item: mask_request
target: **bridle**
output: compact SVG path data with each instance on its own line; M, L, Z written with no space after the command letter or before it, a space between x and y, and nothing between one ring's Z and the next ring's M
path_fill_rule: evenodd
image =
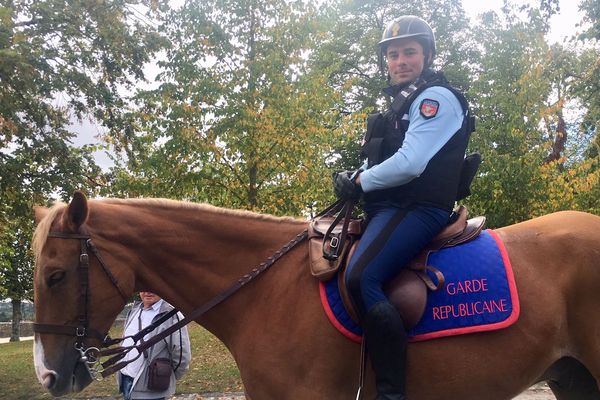
M106 265L98 251L85 227L81 225L79 233L68 233L52 231L48 235L49 238L70 239L75 239L80 241L80 252L77 270L79 282L78 314L77 325L67 325L47 324L33 323L33 332L73 336L76 338L74 347L80 354L80 360L85 363L91 375L94 376L93 371L89 369L96 363L97 359L96 355L100 350L96 347L85 348L84 338L93 338L101 341L103 347L107 347L117 343L109 337L108 332L102 333L94 329L89 326L88 308L89 290L89 260L88 249L93 253L99 262L103 270L119 293L126 305L128 298L120 286L115 276Z
M171 310L156 321L134 335L120 338L111 339L107 333L101 333L94 329L89 327L88 310L89 286L89 260L88 249L94 255L111 282L116 288L126 304L128 299L115 276L106 265L85 227L81 226L78 233L49 232L48 237L62 239L75 239L80 241L80 252L78 270L79 283L78 322L77 326L71 325L43 324L33 323L33 332L63 335L76 337L74 348L80 353L80 362L84 363L91 377L99 380L114 373L134 360L117 362L126 356L129 351L136 349L139 354L205 313L228 298L271 266L280 258L309 236L307 228L301 232L260 264L239 279L229 287L179 321L146 341L142 340L144 336L177 313L177 309ZM85 348L84 338L93 338L101 341L101 346ZM134 345L124 347L108 348L129 338L133 339ZM99 361L101 356L113 356L104 362ZM134 344L141 341L139 345Z

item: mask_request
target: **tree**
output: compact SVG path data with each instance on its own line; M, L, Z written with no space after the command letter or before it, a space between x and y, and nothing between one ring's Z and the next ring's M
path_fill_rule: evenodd
M115 185L110 189L123 195L175 197L196 201L207 201L220 206L249 209L277 214L302 214L315 202L322 204L331 200L327 162L333 143L340 141L340 131L331 127L328 110L335 107L340 98L326 86L326 71L309 69L307 58L320 34L318 11L312 2L273 0L258 2L254 0L234 1L187 1L182 8L172 12L162 28L170 42L165 59L159 63L161 68L159 89L138 93L138 108L130 113L132 133L111 132L106 139L118 150L123 150L124 158L119 160L121 167L114 170Z
M548 100L552 91L552 86L547 67L551 53L544 39L545 23L536 9L527 9L524 18L521 10L505 5L501 15L490 12L482 16L482 25L478 26L475 33L481 44L481 61L476 71L472 88L469 92L474 112L478 119L477 130L472 137L470 147L481 152L484 160L479 175L475 180L473 193L468 203L475 213L488 215L489 225L493 227L506 225L531 218L533 205L542 203L546 200L548 180L543 180L540 167L549 153L552 135L540 127L540 123L548 111Z
M564 104L572 103L569 113L576 116L571 124L566 123L566 132L575 137L566 139L564 157L556 162L561 174L555 173L557 184L551 188L551 198L550 205L556 209L570 208L600 214L600 203L599 199L600 183L599 152L600 139L598 134L600 125L600 100L599 91L600 67L599 69L600 54L598 44L600 37L600 9L596 1L581 1L580 8L585 15L580 25L586 30L569 43L574 50L563 50L563 57L559 58L558 70L566 77L564 88L566 100Z
M66 8L64 2L53 0L35 1L29 0L17 1L3 0L0 4L0 134L0 220L4 224L0 233L0 246L2 250L0 277L6 294L12 298L14 308L20 310L20 301L30 296L33 263L28 249L33 226L32 205L46 204L48 198L57 196L65 199L78 187L93 193L101 172L93 161L90 147L76 148L71 143L74 133L68 130L70 120L91 115L107 126L115 129L123 124L120 110L126 102L119 93L120 88L126 88L143 78L142 66L161 45L160 37L148 23L140 20L139 2L86 0L70 2ZM18 326L19 315L15 314L14 324Z
M382 110L388 105L391 99L382 95L382 90L386 85L386 76L381 65L384 61L378 53L378 42L386 25L395 18L407 14L419 15L430 23L437 39L437 56L434 67L443 69L447 76L454 85L464 90L469 87L470 60L476 56L466 16L459 0L408 2L400 3L386 0L367 2L354 1L348 2L337 1L331 3L330 8L324 10L331 25L322 33L323 38L312 58L314 68L328 71L328 84L339 93L343 101L340 105L335 123L344 133L345 140L339 142L334 151L338 155L332 168L337 170L354 169L360 165L358 156L361 140L366 130L366 122L368 114Z
M10 341L19 341L19 329L22 318L21 311L21 303L23 299L28 299L32 298L31 287L33 267L29 243L33 229L32 230L33 219L22 220L13 220L11 226L7 227L5 238L10 240L7 252L1 254L0 271L1 283L5 290L5 295L11 299L12 307L12 328Z
M589 24L588 29L580 35L580 39L589 39L600 40L600 6L597 1L591 0L581 0L579 9L585 13L583 22Z
M579 42L585 46L585 50L581 54L580 59L581 71L578 77L578 83L573 90L578 98L579 97L586 110L581 126L582 131L595 137L588 151L590 157L598 157L600 142L598 135L600 131L600 49L599 45L600 41L600 7L597 2L589 0L585 0L580 3L580 8L584 13L584 17L581 25L588 28L578 36Z
M323 39L318 48L318 58L315 57L315 68L331 71L329 76L330 84L344 94L345 111L373 110L383 106L381 99L381 90L385 85L386 76L380 66L383 61L378 55L378 42L386 25L394 19L402 15L411 14L420 16L430 23L437 39L437 56L435 66L443 69L455 85L463 89L468 88L468 62L474 55L468 21L460 0L406 2L400 3L388 0L378 0L367 2L358 1L344 2L332 2L331 7L325 10L330 25L323 34Z

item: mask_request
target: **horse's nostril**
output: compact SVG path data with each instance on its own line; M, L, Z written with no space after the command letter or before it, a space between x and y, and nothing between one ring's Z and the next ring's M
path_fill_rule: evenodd
M42 383L43 385L46 389L50 389L55 385L56 381L56 373L55 373L51 371L47 371L42 377Z

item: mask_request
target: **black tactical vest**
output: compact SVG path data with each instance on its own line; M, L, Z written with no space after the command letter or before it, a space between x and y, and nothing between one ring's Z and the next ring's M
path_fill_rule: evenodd
M437 79L426 82L418 82L406 99L400 99L396 97L392 108L383 114L379 113L370 115L368 121L367 134L362 148L361 155L367 158L369 168L380 163L395 154L402 145L409 123L408 119L402 119L418 95L427 88L434 86L442 86L451 91L458 99L464 111L465 116L461 127L429 162L425 170L420 176L401 186L365 193L364 198L366 202L375 202L386 201L404 207L415 205L425 205L450 210L454 207L465 153L470 135L474 128L474 119L470 116L468 104L464 96L457 90L449 85L443 76L437 75ZM402 92L397 95L402 96Z

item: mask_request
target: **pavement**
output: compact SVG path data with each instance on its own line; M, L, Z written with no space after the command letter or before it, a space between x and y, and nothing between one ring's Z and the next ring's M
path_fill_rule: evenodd
M196 394L178 395L174 396L171 400L244 400L246 399L243 393L210 393L206 394Z
M29 336L27 337L22 337L21 336L20 341L33 340L34 337L33 336ZM0 338L0 344L4 343L8 343L10 340L10 338Z

